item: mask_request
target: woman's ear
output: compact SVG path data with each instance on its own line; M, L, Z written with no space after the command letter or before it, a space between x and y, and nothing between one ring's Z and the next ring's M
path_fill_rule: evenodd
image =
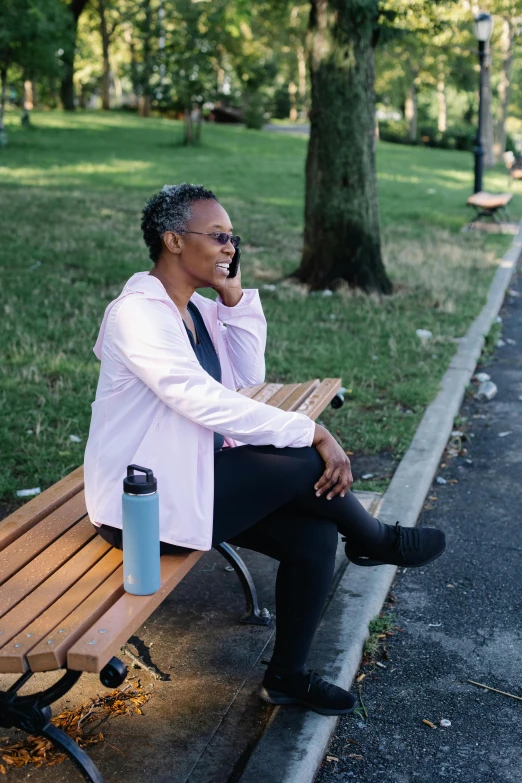
M162 238L163 243L168 251L174 254L181 254L181 243L180 245L181 236L180 235L170 231L166 231Z

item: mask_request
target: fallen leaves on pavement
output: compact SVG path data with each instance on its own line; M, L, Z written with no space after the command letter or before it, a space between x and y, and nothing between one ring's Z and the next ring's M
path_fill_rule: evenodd
M141 707L149 700L152 694L149 690L145 692L138 679L137 685L129 684L121 690L117 689L103 696L96 697L73 710L67 710L52 718L52 724L64 731L82 748L104 741L104 735L99 729L102 724L114 716L123 715L143 714ZM65 760L66 754L56 748L50 740L40 736L28 735L18 741L13 741L10 737L0 741L0 774L5 775L7 771L6 767L19 768L31 763L37 767L58 765Z

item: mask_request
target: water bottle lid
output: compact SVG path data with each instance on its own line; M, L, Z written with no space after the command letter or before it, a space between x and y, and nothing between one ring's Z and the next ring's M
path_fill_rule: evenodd
M153 474L153 470L133 464L127 467L127 475L123 481L123 489L124 493L136 495L147 494L151 494L157 491L157 481ZM141 475L135 475L133 471L139 471Z

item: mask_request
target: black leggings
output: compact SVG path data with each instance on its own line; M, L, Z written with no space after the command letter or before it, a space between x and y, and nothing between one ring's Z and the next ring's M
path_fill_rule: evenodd
M215 454L215 475L213 545L226 542L262 553L280 561L276 583L276 636L271 668L286 672L303 670L325 603L332 580L339 532L354 543L371 547L379 542L383 534L383 526L367 512L351 492L328 501L325 494L320 497L315 496L314 485L324 471L324 462L314 447L298 448L248 445L223 449ZM121 548L121 531L104 525L99 533L112 544ZM161 553L180 551L180 547L162 543Z

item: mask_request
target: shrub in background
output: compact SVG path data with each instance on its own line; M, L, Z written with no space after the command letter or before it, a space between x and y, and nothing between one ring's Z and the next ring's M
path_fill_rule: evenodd
M258 130L262 129L265 123L265 109L261 95L256 92L256 93L245 94L244 117L245 126L249 129L254 129Z

